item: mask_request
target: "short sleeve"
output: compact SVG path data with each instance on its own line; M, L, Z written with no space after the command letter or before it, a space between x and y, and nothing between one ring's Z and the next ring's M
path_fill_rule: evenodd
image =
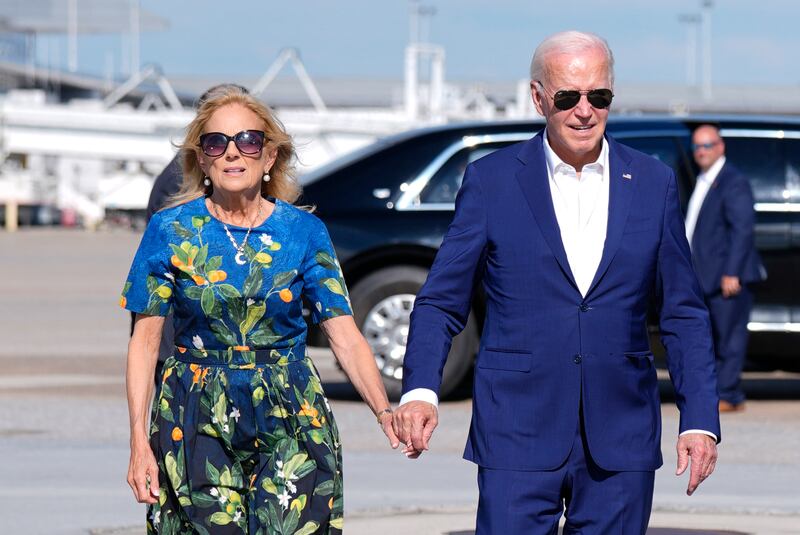
M302 267L302 275L304 283L304 294L311 305L312 320L316 323L335 317L345 315L352 315L352 311L348 291L327 230L322 222L314 218Z
M133 312L153 315L166 316L169 312L173 296L174 284L174 276L171 272L170 265L170 250L167 237L162 229L163 220L160 214L155 214L148 225L135 256L120 298L120 306Z

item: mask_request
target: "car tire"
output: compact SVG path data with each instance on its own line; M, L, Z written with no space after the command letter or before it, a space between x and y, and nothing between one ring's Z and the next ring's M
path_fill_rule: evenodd
M400 398L402 387L402 364L408 331L408 323L413 301L426 279L429 270L416 266L395 266L378 270L361 279L352 289L350 295L356 322L373 351L389 398L396 401ZM454 338L443 373L440 395L443 399L455 390L465 378L472 366L479 343L478 327L473 313L471 314L463 332Z

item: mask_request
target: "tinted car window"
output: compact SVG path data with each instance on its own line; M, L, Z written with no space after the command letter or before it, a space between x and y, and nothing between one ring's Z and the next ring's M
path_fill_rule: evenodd
M751 182L756 202L783 202L800 199L800 140L793 139L725 137L726 156Z
M655 158L672 168L676 174L680 199L684 208L688 202L695 179L690 160L682 147L682 139L670 136L661 136L659 137L643 137L619 138L620 142ZM688 143L688 137L683 141Z
M402 184L412 181L425 167L434 158L453 142L452 138L439 135L425 135L409 139L387 147L341 167L326 175L325 180L314 180L304 187L304 202L317 204L322 214L338 210L351 210L372 207L385 207L386 200L374 196L372 192L377 188L385 188L394 194L401 191ZM347 204L334 201L342 199L343 193Z
M619 139L620 142L655 158L676 170L681 168L683 164L682 159L682 151L674 137L632 137Z
M434 175L420 194L420 201L424 203L435 204L445 203L449 204L455 202L456 195L461 185L467 165L482 157L487 155L509 143L496 143L474 146L463 149L452 156Z

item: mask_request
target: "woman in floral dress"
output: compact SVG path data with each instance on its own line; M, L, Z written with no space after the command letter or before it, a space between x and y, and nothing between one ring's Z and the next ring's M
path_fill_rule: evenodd
M313 214L293 206L300 189L288 174L293 152L292 142L264 104L234 88L204 102L189 127L183 147L184 183L172 206L156 214L148 225L123 290L121 305L137 314L128 354L127 383L131 431L131 455L128 480L138 501L148 503L147 533L178 534L340 534L343 520L341 445L334 419L312 362L306 356L306 334L301 295L311 304L312 319L320 324L345 372L376 415L393 448L399 445L391 426L390 407L371 351L354 323L344 280L324 225ZM164 317L171 308L174 314L176 352L165 362L160 391L150 410L152 382Z

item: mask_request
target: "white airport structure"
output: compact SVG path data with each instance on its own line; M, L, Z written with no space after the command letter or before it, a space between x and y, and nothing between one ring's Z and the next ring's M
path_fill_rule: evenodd
M0 200L8 227L17 221L17 208L27 209L27 220L43 222L57 215L93 228L111 213L142 214L154 179L174 155L184 128L193 117L192 102L206 87L223 82L240 82L271 105L294 139L298 150L298 171L302 173L382 137L408 129L447 122L529 118L536 115L530 100L529 80L507 83L451 83L446 80L446 50L427 41L426 25L434 11L410 1L410 39L405 51L403 79L395 82L374 80L315 80L306 69L297 50L285 48L257 80L184 79L171 77L152 64L139 68L139 32L164 30L169 23L140 9L138 0L11 0L0 5L0 50L7 52L0 56ZM710 79L701 84L669 87L617 87L614 113L662 113L685 114L696 111L781 113L796 112L800 99L796 92L715 87L712 99ZM126 35L127 59L122 62L129 72L123 82L78 74L77 34L114 31ZM45 46L44 63L37 42L48 43L41 35L60 33L68 36L68 68L52 68L52 43ZM703 20L710 18L710 7L704 4ZM697 52L690 47L690 61L696 63ZM707 44L711 34L693 41ZM288 71L293 77L277 76Z
M71 215L90 228L101 222L109 211L142 211L146 206L153 179L174 156L184 128L193 116L191 101L202 89L190 91L191 96L180 98L166 76L156 66L146 65L120 84L75 74L78 59L71 47L67 72L29 62L0 62L0 78L5 79L5 91L0 94L0 204L9 207L50 207ZM462 120L496 118L498 109L479 91L461 90L444 82L445 58L444 48L412 39L405 53L405 82L402 102L360 106L328 106L295 49L285 49L250 88L253 94L262 97L282 70L291 70L295 76L293 92L307 98L305 105L286 105L269 100L294 140L298 150L298 171L302 173L381 137L419 126ZM9 29L18 32L68 32L70 44L82 30L75 13L86 0L66 2L40 2L50 9L47 21L24 16L24 2L12 2L18 11ZM137 7L128 13L131 18L143 15ZM66 28L49 21L60 18L66 21ZM418 22L421 10L413 10L412 19ZM122 31L117 20L110 28ZM151 26L161 24L148 15ZM47 209L36 217L47 219ZM138 45L138 37L128 40Z

